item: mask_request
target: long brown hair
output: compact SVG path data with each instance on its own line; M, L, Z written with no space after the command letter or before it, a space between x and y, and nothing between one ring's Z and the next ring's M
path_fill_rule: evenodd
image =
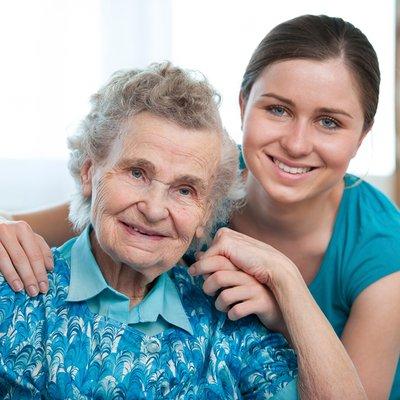
M360 99L364 113L364 130L370 129L373 123L378 103L380 78L379 64L375 50L364 34L356 27L340 18L336 18L323 15L303 15L280 24L270 31L264 38L254 52L245 71L241 86L241 94L244 101L248 99L252 86L264 69L274 63L292 59L309 59L322 61L334 58L341 58L348 67L358 85Z

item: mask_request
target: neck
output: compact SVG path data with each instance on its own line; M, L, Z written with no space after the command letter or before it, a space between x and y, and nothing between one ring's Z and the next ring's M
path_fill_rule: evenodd
M333 225L336 214L342 195L344 187L344 183L340 182L330 190L303 201L291 203L282 203L275 201L269 197L262 187L250 173L247 182L247 193L248 193L246 205L237 213L232 218L232 228L249 235L264 241L270 237L279 238L283 240L300 240L311 233L315 233L328 224Z
M133 306L141 302L146 295L151 289L154 279L149 278L131 268L131 267L121 262L116 261L102 249L93 230L90 235L90 238L93 254L108 285L121 293L125 294L131 300L130 305Z

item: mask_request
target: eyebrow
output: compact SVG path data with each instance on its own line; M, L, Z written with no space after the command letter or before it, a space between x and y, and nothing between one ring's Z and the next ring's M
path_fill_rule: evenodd
M353 116L352 116L343 110L339 109L331 108L321 108L317 110L321 113L333 114L337 114L344 115L352 119L353 119Z
M119 161L118 164L118 168L125 169L135 167L143 168L150 172L154 176L156 173L156 168L154 164L149 161L145 159L140 158L136 158L130 159L131 158L126 158ZM193 175L185 174L186 175L177 176L174 180L174 182L182 182L195 187L202 192L206 192L206 185L203 179Z
M196 188L201 192L206 192L206 185L204 181L202 179L192 175L184 175L182 176L178 176L176 179L177 182L183 182L192 186Z
M124 158L117 163L118 167L122 169L131 168L134 166L137 167L143 168L149 171L154 174L156 170L156 168L153 163L145 159L139 158Z
M352 119L354 118L348 113L343 110L340 109L323 107L317 110L318 113L334 114L338 114L346 116ZM293 107L295 106L294 102L291 100L273 93L265 93L260 96L262 97L268 97L276 99Z
M289 99L283 97L273 93L265 93L260 96L262 97L270 97L278 100L282 102L290 105L293 106L295 105L293 101Z

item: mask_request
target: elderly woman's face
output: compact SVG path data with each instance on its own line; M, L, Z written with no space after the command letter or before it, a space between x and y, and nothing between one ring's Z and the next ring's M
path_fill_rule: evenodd
M143 112L128 120L126 126L127 133L114 144L106 161L100 165L90 165L83 169L83 178L84 194L92 197L91 219L97 239L103 251L109 255L115 262L121 262L150 277L154 277L173 266L185 252L194 237L201 235L209 213L209 197L214 175L219 161L220 143L218 136L210 132L185 129L165 119Z

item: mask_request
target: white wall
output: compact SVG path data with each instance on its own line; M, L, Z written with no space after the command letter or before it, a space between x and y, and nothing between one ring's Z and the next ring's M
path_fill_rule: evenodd
M389 195L393 192L388 179L394 169L394 73L395 1L361 3L342 0L327 2L312 0L282 0L278 3L265 0L97 0L75 1L31 0L0 1L0 47L3 51L0 66L0 108L2 115L0 134L0 209L13 210L29 209L65 201L71 192L73 185L66 169L67 158L66 137L74 131L78 122L88 110L88 97L117 69L144 66L151 62L170 59L177 64L204 72L211 82L223 95L221 113L226 126L239 143L241 139L239 115L237 100L241 77L250 55L266 32L279 22L304 13L339 15L351 21L365 32L377 50L382 70L381 98L375 126L357 158L352 164L352 171L362 176L378 176L378 182Z
M74 190L74 183L67 170L67 160L46 159L42 160L40 159L32 160L0 159L0 209L3 210L13 211L40 208L46 205L56 205L68 199L70 195Z

